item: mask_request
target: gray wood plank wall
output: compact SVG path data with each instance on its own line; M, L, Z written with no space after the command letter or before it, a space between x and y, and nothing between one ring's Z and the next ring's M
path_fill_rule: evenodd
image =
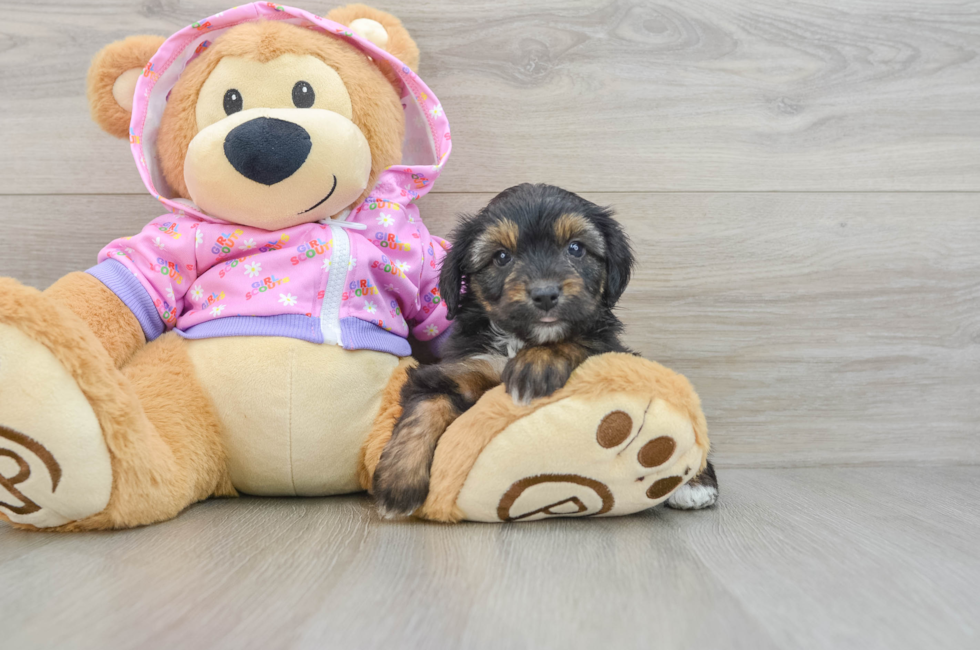
M691 377L703 397L719 465L753 466L979 462L980 453L980 3L882 0L577 2L373 2L402 18L422 48L421 75L439 96L453 125L454 151L446 172L420 207L434 232L448 233L458 212L474 210L500 189L522 181L552 182L617 208L639 251L641 268L622 305L631 343L639 351ZM67 271L87 268L108 239L134 232L160 212L143 188L126 144L101 133L88 117L83 85L89 59L103 44L134 33L166 34L225 7L218 1L37 0L29 4L0 1L0 226L4 235L0 272L42 288ZM334 3L297 0L294 4L324 14Z

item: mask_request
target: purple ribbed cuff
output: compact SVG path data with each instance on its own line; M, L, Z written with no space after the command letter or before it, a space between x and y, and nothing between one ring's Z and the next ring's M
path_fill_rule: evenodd
M349 350L368 349L391 354L401 357L411 356L411 347L406 339L383 329L373 324L354 317L348 317L340 320L341 336L344 348Z
M306 316L301 314L284 314L272 316L233 316L207 321L183 330L174 330L181 336L188 339L200 339L239 336L276 336L294 338L320 344L323 340L319 318Z
M149 294L132 272L123 264L115 260L108 259L86 271L96 278L117 295L136 317L148 342L153 340L161 335L165 330L165 324L158 312Z

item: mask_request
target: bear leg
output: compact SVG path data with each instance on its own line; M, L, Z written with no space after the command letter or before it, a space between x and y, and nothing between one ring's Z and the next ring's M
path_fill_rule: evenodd
M0 294L0 518L22 528L65 531L132 527L171 518L187 505L211 495L234 495L227 475L216 417L195 377L182 340L169 334L143 347L121 372L99 341L75 313L37 291L3 279Z
M641 511L661 503L705 469L709 445L706 424L697 396L687 379L658 364L631 355L612 353L590 358L575 371L564 388L527 406L515 404L501 386L492 390L448 428L435 451L428 500L416 514L436 521L530 521L558 516L615 516Z

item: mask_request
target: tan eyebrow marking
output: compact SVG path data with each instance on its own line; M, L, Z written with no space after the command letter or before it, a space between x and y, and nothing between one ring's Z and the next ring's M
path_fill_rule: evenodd
M505 247L512 251L516 251L519 233L519 229L516 223L508 219L504 219L494 224L485 231L484 236L489 242L495 243Z
M586 244L594 248L596 253L601 255L605 253L605 242L601 233L587 218L579 214L566 213L558 217L553 226L554 233L558 241L563 244L570 242L576 239L586 239Z
M520 229L516 223L508 219L504 219L491 225L484 231L473 245L471 259L474 264L478 266L484 261L487 255L502 247L512 252L516 251Z

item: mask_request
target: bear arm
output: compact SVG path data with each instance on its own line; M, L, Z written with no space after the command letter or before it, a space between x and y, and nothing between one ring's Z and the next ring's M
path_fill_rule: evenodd
M84 322L101 342L117 367L121 367L133 354L144 346L146 342L145 335L136 317L117 295L96 278L85 272L73 272L61 278L43 292L46 296L66 306Z

